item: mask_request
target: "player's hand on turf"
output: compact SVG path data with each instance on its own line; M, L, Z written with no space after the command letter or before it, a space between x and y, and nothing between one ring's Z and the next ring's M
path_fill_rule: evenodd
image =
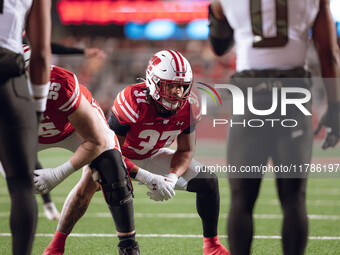
M327 127L326 128L326 137L321 148L326 149L330 147L334 147L337 143L340 137L340 103L328 103L328 108L326 112L322 117L316 130L314 134L317 135L323 126Z
M51 190L57 185L55 179L55 175L53 171L53 168L47 168L43 169L39 169L34 171L34 185L36 193L41 194L45 194L49 192Z
M140 168L138 172L137 171L136 179L142 183L143 184L147 186L153 195L150 196L150 199L152 199L156 201L160 201L167 200L171 198L175 195L174 186L173 188L171 182L167 182L165 177L160 175L154 174L151 173L145 170Z
M75 171L75 170L69 161L64 164L55 168L50 168L40 169L34 170L34 185L36 193L43 194L45 194L49 192L55 187L59 184L72 173Z

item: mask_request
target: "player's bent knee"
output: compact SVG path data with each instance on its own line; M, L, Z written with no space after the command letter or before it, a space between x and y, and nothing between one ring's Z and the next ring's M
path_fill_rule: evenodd
M99 180L100 182L101 176L100 178L100 173L96 170L94 168L93 172L90 168L91 167L86 167L86 171L83 172L82 178L86 184L90 186L95 187L98 189L100 189Z
M99 183L95 182L90 176L91 179L88 178L84 179L83 177L77 185L77 193L81 196L88 197L86 196L92 195L96 192L100 190L100 186Z
M201 172L197 174L197 176L188 182L188 186L187 190L193 192L206 192L217 193L219 192L219 188L218 179L215 173L205 172Z
M128 203L132 201L133 197L132 190L132 185L127 172L125 165L122 160L120 152L117 150L109 150L104 152L93 161L90 165L92 171L96 170L99 172L100 176L99 184L101 185L107 204L114 207L118 207Z
M77 185L78 187L78 192L82 191L82 193L90 193L92 194L100 190L100 186L99 183L92 178L92 173L90 168L86 166L82 168L84 169L83 170L81 178Z
M214 191L218 190L219 186L218 183L218 179L215 173L204 173L205 176L201 179L204 180L204 185L206 190L209 191Z

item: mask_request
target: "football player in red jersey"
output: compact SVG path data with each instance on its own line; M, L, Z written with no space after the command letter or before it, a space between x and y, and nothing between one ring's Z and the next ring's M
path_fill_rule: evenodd
M82 55L89 58L96 58L99 60L104 60L106 57L106 53L100 49L96 48L77 48L65 46L61 44L57 43L51 42L51 50L52 54L63 55ZM51 198L50 193L41 194L41 196L43 201L43 205L44 213L48 220L59 220L60 214ZM27 39L25 31L23 34L23 44L29 44ZM36 169L41 169L43 168L39 161L37 162L35 168ZM5 176L4 172L2 171L2 167L0 163L0 172Z
M191 91L193 79L192 71L189 62L178 52L170 50L164 50L154 55L149 62L146 72L146 82L129 86L119 93L112 108L113 113L108 121L110 127L117 134L130 176L146 185L151 191L147 193L152 200L160 201L167 200L175 195L175 190L184 190L197 193L197 211L202 220L204 241L203 254L214 254L218 255L229 254L228 250L220 243L217 233L220 200L219 195L218 180L215 174L199 170L205 167L193 159L196 138L195 127L201 116L199 100ZM70 233L75 223L76 209L75 204L89 202L93 195L97 190L90 175L83 175L72 197L69 197L68 206L62 210L68 212L68 218L61 216L61 221L65 222L63 232ZM176 137L177 147L176 151L168 148ZM88 189L84 192L81 186L92 187L92 190Z
M75 152L66 163L58 167L35 170L34 184L37 192L42 194L47 193L75 171L83 167L83 172L90 172L94 168L99 175L104 196L114 220L120 242L118 246L120 254L139 254L138 243L134 240L135 234L132 197L132 187L126 169L121 158L121 153L117 138L113 131L109 129L102 111L97 102L93 99L91 94L85 87L78 83L76 75L62 68L55 66L51 66L50 88L46 108L39 129L39 142L38 147L39 151L54 147L63 148ZM44 254L63 254L64 244L61 249L46 249ZM61 240L65 240L67 235L57 230L56 235ZM25 44L25 59L29 59L29 47ZM77 205L79 213L86 210L81 203ZM60 220L59 225L64 223Z

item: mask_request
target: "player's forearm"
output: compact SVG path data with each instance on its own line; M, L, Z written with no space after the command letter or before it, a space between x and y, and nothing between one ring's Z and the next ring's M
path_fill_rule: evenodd
M339 103L340 101L340 85L339 78L333 78L331 79L327 78L329 79L324 79L325 87L326 92L327 96L328 103Z
M336 33L335 25L329 8L329 1L320 1L320 9L316 20L313 27L313 39L315 47L318 53L321 68L322 76L325 80L325 85L328 101L329 102L339 102L340 98L340 85L337 80L340 76L340 67L339 48L337 44Z
M44 170L39 169L34 171L34 182L35 188L38 193L45 194L61 183L65 179L74 172L89 163L102 153L106 149L103 146L89 142L85 142L80 145L76 151L67 162L55 168L43 169Z
M49 82L50 74L50 52L48 49L45 51L36 53L32 53L30 60L30 78L32 83L35 84L44 84L48 82Z
M51 51L50 40L51 42L51 20L50 15L51 5L50 1L34 0L28 18L26 30L27 36L29 40L31 48L30 67L30 79L33 84L45 84L49 81L50 73Z
M68 47L57 43L52 42L51 45L52 53L55 54L67 55L70 54L83 54L85 53L84 49L76 48L72 47Z
M79 146L75 152L71 157L69 160L73 167L77 170L90 163L91 162L103 152L106 148L106 146L102 144L98 143L93 143L86 141Z
M189 167L194 154L193 151L176 151L174 154L172 159L169 173L175 173L178 177L183 175Z
M324 82L327 96L328 102L340 102L340 84L339 80L340 76L340 68L339 49L337 48L336 50L323 53L319 53L320 62L322 73L323 78L324 76Z

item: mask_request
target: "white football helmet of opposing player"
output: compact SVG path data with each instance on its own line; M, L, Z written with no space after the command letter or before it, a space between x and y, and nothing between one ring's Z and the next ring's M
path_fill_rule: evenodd
M146 72L146 84L149 89L149 93L155 101L161 104L165 108L169 110L178 110L184 107L185 103L186 103L191 91L193 80L193 76L191 67L187 59L180 53L176 51L170 50L164 50L155 54L150 60L147 67ZM172 95L168 95L164 92L167 85L180 85L184 88L182 97Z

